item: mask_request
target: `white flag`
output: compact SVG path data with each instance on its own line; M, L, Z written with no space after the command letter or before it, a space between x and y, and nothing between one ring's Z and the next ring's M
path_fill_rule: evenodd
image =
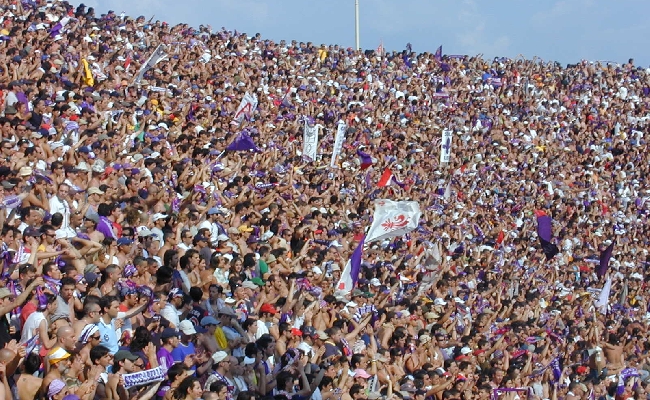
M159 62L164 59L167 55L164 45L160 44L154 51L152 54L147 60L141 67L135 79L135 83L139 83L143 78L145 73L152 68Z
M235 114L234 119L235 122L240 123L244 120L245 117L249 117L256 109L258 104L258 100L255 94L252 95L246 92Z
M303 144L303 157L306 157L309 161L313 161L316 159L318 146L318 132L321 125L308 126L310 125L306 122L304 127Z
M443 196L444 199L447 200L451 197L451 187L452 183L451 180L450 180L447 185Z
M366 236L366 243L394 237L401 236L416 229L418 226L421 213L419 205L416 201L399 201L399 202L383 199L375 200L375 210L372 224Z
M451 157L452 135L452 131L446 129L442 131L441 153L440 158L440 163L448 163Z
M606 282L603 288L600 293L597 301L595 305L601 314L607 314L607 311L609 303L609 298L611 290L612 282L611 277L608 277Z
M330 167L333 168L336 164L336 159L340 153L344 142L347 128L346 124L342 121L339 121L335 138L335 141L332 155Z

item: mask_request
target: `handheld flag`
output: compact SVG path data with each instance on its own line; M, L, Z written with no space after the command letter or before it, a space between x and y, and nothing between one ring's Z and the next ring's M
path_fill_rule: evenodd
M235 122L241 124L245 118L249 118L256 109L258 104L258 100L256 95L252 95L246 92L235 114L234 119Z
M377 185L379 187L385 187L394 184L395 184L403 189L406 185L398 181L396 176L392 173L391 169L387 167L384 171Z
M373 165L372 157L368 154L364 152L360 149L357 149L357 154L360 158L360 162L361 170L367 169L368 168Z
M156 64L168 56L165 50L165 46L161 43L154 51L144 64L141 67L135 79L135 83L139 84L144 77L145 73L156 65Z
M247 151L262 152L255 144L250 136L246 132L241 132L235 140L227 146L226 150L233 151Z
M380 43L376 50L376 53L380 56L382 56L384 52L384 50L383 41L380 41Z
M606 275L609 264L612 254L615 243L613 240L612 242L605 250L600 253L598 270L596 272L599 279Z
M358 280L360 270L363 248L365 241L365 236L357 246L341 274L341 277L335 290L343 292L350 292L355 286Z
M439 62L442 60L442 45L440 45L434 54L434 59Z
M373 222L367 233L365 240L369 243L375 241L401 236L418 228L421 213L419 205L416 201L395 201L384 199L375 200L375 210L373 218Z
M545 255L547 260L551 260L553 257L559 253L559 248L555 244L551 243L552 235L552 218L546 214L543 210L535 210L535 214L537 218L538 225L537 232L539 237L542 250Z

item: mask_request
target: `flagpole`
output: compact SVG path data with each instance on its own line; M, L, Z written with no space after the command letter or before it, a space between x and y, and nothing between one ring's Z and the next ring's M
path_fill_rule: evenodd
M360 50L359 26L359 0L355 0L355 38L356 50Z

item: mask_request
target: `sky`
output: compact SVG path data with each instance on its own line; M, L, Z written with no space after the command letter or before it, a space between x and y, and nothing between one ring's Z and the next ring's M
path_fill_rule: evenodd
M363 49L376 49L381 42L387 51L402 51L409 42L415 52L433 52L442 44L444 54L465 54L515 58L521 55L528 59L538 57L545 61L557 61L563 64L579 62L580 60L624 62L634 57L636 65L650 66L650 24L646 21L650 10L650 0L371 0L359 0L360 44ZM355 44L355 25L354 0L82 0L86 6L94 7L97 15L111 10L136 17L140 15L173 24L187 23L193 26L210 25L215 31L223 27L253 35L259 32L264 39L310 41L319 44L337 44L352 48ZM71 0L71 4L78 5L81 0Z

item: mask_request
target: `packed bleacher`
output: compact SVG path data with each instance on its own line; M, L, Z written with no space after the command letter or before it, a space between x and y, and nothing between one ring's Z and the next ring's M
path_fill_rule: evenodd
M0 399L439 400L646 400L650 373L647 299L649 167L646 127L649 123L650 71L633 64L581 62L565 66L537 60L459 56L435 52L363 50L295 41L274 41L231 30L170 24L53 0L0 1L0 263Z

